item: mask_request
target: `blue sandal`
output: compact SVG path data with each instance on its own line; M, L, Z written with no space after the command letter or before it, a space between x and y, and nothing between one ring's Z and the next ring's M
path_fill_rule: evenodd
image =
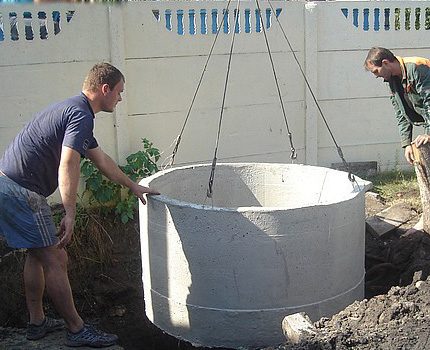
M65 345L71 347L77 347L84 346L100 348L115 345L118 339L118 336L114 334L109 334L99 330L85 323L84 326L78 333L67 332L67 339Z

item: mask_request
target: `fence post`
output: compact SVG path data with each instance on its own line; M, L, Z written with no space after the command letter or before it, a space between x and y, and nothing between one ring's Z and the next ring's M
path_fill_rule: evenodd
M304 18L305 28L305 41L304 46L305 50L304 55L304 71L308 81L316 97L318 98L318 93L317 89L318 85L318 55L317 51L318 29L318 23L317 4L313 2L309 2L305 4ZM318 111L308 87L305 84L305 163L309 165L318 165Z
M125 76L125 40L123 20L123 10L122 6L109 6L108 9L110 36L110 57L111 63L121 71ZM116 138L116 159L118 163L123 163L130 152L129 133L127 123L128 115L126 94L125 91L122 95L122 101L116 107L114 114L114 126ZM126 75L125 78L127 80Z

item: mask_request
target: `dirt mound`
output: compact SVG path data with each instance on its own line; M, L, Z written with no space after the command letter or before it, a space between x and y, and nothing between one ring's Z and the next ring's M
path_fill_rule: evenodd
M345 349L375 350L412 349L421 350L430 349L430 280L422 281L422 273L416 273L412 284L405 287L392 287L386 295L379 295L371 299L353 303L341 312L335 315L331 319L323 318L314 324L317 329L317 334L306 338L299 345L284 347L283 349L299 350L306 349L323 350L334 349L338 350Z

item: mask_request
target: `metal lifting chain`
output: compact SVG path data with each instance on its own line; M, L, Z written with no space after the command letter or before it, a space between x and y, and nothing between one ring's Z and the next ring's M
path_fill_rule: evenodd
M321 108L317 100L308 80L304 72L288 38L277 16L275 16L277 22L282 32L284 37L287 42L291 52L298 66L303 77L307 87L314 101L319 112L330 135L334 143L337 150L338 154L341 159L344 166L348 171L348 179L352 182L356 182L354 176L351 171L350 166L346 161L343 155L341 148L337 143ZM270 6L273 12L276 13L273 7L271 0L268 0Z
M288 134L290 144L291 152L290 158L293 160L297 158L297 154L292 140L292 134L290 131L288 123L284 105L279 85L272 56L272 55L268 40L265 27L263 22L259 0L256 0L256 4L258 9L259 19L262 27L266 45L271 64L273 74L275 82L277 89L279 99L286 127Z
M184 130L187 123L193 106L198 92L208 65L210 59L212 54L218 37L221 29L227 16L223 14L223 17L217 29L216 35L213 42L208 55L202 72L197 86L195 91L190 105L183 125L179 135L178 136L172 153L170 162L167 166L171 166L173 165ZM231 1L229 0L227 4L226 11L228 11Z
M213 192L213 186L215 170L217 158L217 154L223 115L225 107L225 101L230 71L232 55L234 45L235 35L237 24L239 17L239 10L240 0L238 0L235 15L236 15L233 28L232 29L232 37L229 55L227 70L223 94L222 103L220 114L218 129L215 148L214 154L208 186L207 193L207 198L212 198ZM224 16L227 16L227 12L225 12Z

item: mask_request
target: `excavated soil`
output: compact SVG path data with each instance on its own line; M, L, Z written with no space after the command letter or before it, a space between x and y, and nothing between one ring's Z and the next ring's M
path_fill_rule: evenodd
M430 236L420 231L408 230L415 224L416 219L381 237L366 231L366 300L354 303L331 318L323 318L314 324L317 330L316 335L307 337L299 344L286 344L265 349L272 350L367 349L408 349L419 350L430 349L430 280L426 278L430 272ZM118 333L122 348L133 350L195 349L192 345L169 336L152 325L144 315L138 223L134 222L124 225L115 224L106 219L103 225L106 230L91 230L77 239L74 245L68 248L70 257L70 278L78 310L88 322L94 323L105 330ZM21 276L25 252L21 251L12 252L0 242L0 272L1 280L0 303L0 349L59 349L63 334L36 342L26 343L23 332L27 319ZM388 206L375 196L369 196L366 201L367 216L374 215ZM55 312L46 299L46 314L56 317ZM95 219L95 227L102 226ZM420 196L416 192L409 195Z

